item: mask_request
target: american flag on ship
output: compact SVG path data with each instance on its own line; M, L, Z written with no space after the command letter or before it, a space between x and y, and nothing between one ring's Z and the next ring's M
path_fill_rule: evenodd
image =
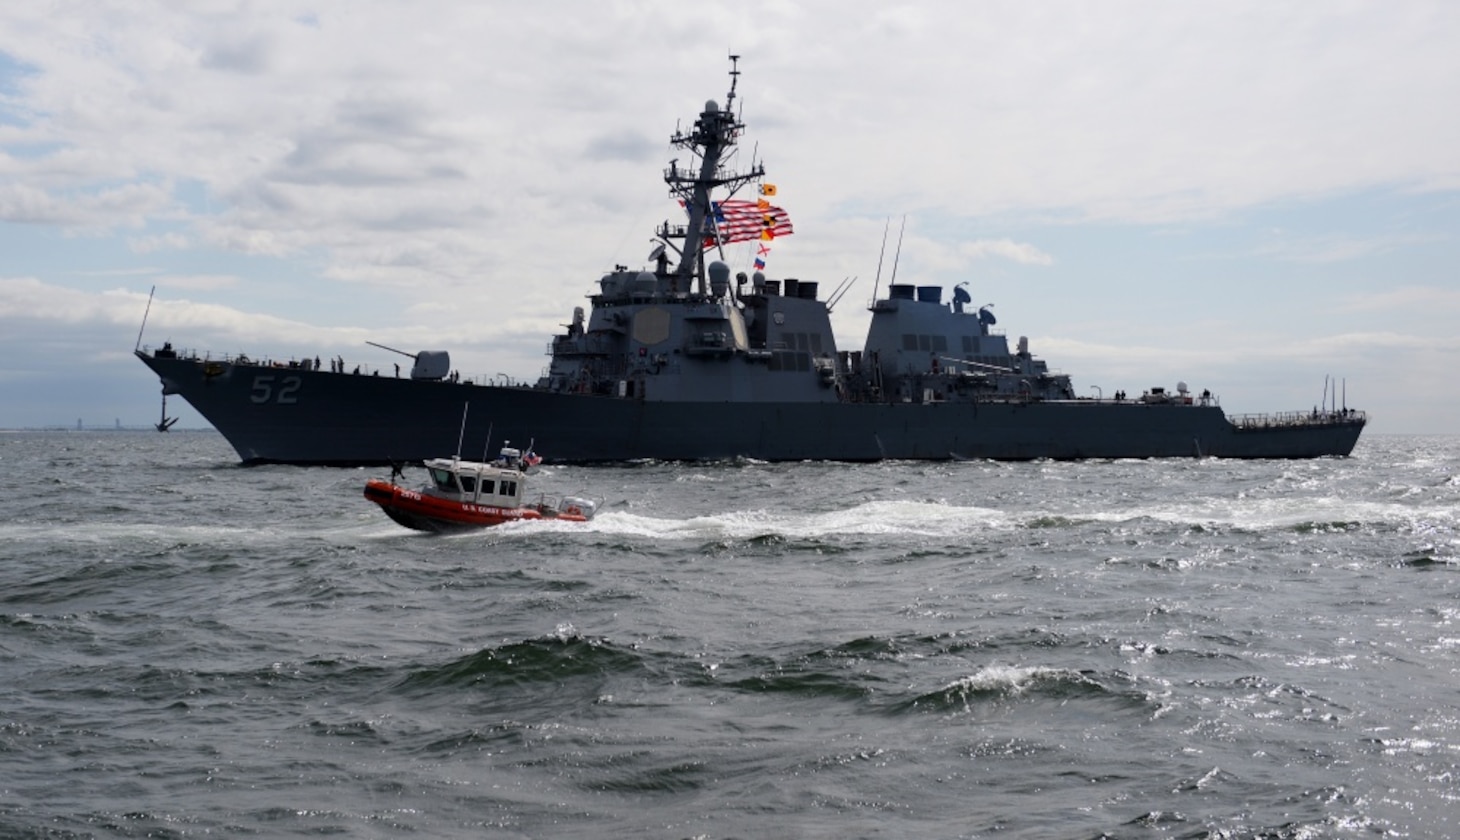
M793 233L794 229L788 215L784 209L770 204L763 199L758 201L732 200L711 202L711 214L719 235L719 245L746 241L769 240ZM717 244L714 236L707 236L704 245L707 249Z

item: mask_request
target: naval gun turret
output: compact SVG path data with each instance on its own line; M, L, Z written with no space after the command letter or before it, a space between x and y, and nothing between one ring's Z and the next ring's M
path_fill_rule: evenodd
M413 363L410 373L410 378L414 380L422 380L435 381L446 379L450 374L450 359L448 351L420 351L416 353L411 353L374 342L369 341L365 343L412 359Z

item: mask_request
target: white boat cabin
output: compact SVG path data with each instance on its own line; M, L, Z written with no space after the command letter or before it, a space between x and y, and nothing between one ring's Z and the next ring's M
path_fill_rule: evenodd
M501 461L488 463L441 458L424 462L432 481L422 491L433 496L459 501L506 508L520 507L526 490L525 474L520 470Z

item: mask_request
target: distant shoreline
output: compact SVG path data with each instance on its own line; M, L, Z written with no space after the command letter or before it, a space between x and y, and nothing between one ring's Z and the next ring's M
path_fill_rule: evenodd
M86 427L80 428L59 426L0 428L0 433L49 432L88 433L137 433L144 432L159 433L153 426L94 427ZM212 427L172 427L167 433L216 432Z

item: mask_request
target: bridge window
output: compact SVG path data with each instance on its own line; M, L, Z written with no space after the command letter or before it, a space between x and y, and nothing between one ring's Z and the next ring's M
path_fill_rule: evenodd
M455 492L457 488L453 479L453 474L449 470L437 468L432 468L429 472L438 489L447 492Z

